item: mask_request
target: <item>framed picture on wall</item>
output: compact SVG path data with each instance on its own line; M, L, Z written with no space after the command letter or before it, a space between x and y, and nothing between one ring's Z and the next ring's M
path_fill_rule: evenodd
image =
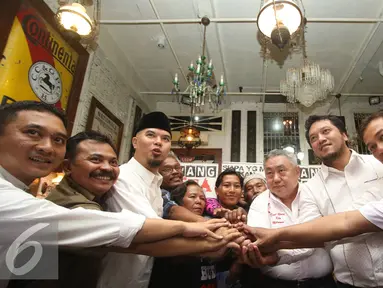
M2 0L0 6L0 84L0 101L1 105L17 101L29 100L45 102L65 111L68 119L68 134L70 134L73 126L88 60L89 54L79 42L63 34L55 20L55 14L43 0Z
M119 153L122 139L124 124L115 116L100 102L94 97L91 99L91 104L87 121L86 130L92 130L97 131L107 136L111 139L115 146L119 155Z

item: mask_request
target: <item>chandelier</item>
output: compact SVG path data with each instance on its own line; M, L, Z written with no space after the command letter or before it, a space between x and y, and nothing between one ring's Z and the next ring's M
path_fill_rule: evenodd
M201 139L200 138L200 132L193 124L194 109L194 105L191 105L191 113L190 120L189 124L185 127L181 128L180 133L180 137L178 141L178 145L183 148L185 148L189 150L193 148L195 148L201 145L202 143Z
M225 87L224 78L222 74L218 85L214 73L214 67L211 59L208 61L205 55L206 41L206 28L210 23L210 19L207 17L203 17L200 22L204 25L203 36L202 54L196 61L196 65L194 65L192 61L188 68L189 71L186 77L188 84L188 86L184 92L180 92L178 75L176 72L173 82L173 92L178 95L178 101L181 103L186 104L200 108L204 106L207 102L213 111L217 111L223 102L223 96L225 92ZM187 99L184 98L186 94Z
M280 91L282 95L286 96L289 103L294 103L298 102L307 107L312 106L315 102L325 100L329 94L334 90L334 78L329 70L322 68L317 64L308 60L306 52L306 45L304 42L303 53L303 66L295 68L289 68L286 73L286 80L280 80Z
M325 100L329 94L334 90L334 78L329 70L322 68L317 64L308 60L306 51L305 30L306 19L302 13L297 3L291 0L269 0L264 3L258 16L258 26L261 32L276 45L281 49L294 37L299 40L303 56L303 66L295 68L289 68L286 73L286 79L280 82L280 91L282 95L286 96L289 103L296 103L298 102L307 107L312 106L315 102ZM305 11L302 3L302 10ZM268 54L264 50L264 55Z

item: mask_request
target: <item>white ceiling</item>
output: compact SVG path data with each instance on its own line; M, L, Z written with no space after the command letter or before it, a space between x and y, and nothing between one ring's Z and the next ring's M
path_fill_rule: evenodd
M340 23L314 23L308 22L306 36L308 57L324 68L329 68L335 78L336 92L349 93L366 93L383 94L383 78L378 71L378 62L383 60L383 24L375 23L362 24ZM207 42L208 56L213 59L217 76L224 72L229 92L238 92L238 86L244 86L243 92L260 92L262 87L262 72L263 60L260 56L260 45L257 39L257 23L211 23L207 29ZM172 88L172 78L176 72L179 76L181 89L187 88L178 65L168 43L161 49L157 47L157 38L164 34L159 24L151 25L106 25L108 31L133 65L145 84L140 91L151 92L170 92ZM151 0L161 19L196 19L206 15L211 18L256 18L261 0ZM383 0L320 0L306 0L304 2L307 19L318 18L382 18ZM200 24L164 24L164 29L185 73L190 62L195 60L201 52L202 40L202 28ZM149 0L102 0L101 20L156 20L157 18ZM267 90L279 90L279 81L284 78L286 69L301 64L302 55L298 54L286 59L282 69L275 63L269 63L267 74ZM172 95L160 98L171 100ZM358 80L361 76L363 81Z

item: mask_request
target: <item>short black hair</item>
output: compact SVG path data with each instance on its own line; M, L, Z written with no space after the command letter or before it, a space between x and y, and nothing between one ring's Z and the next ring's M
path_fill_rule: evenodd
M103 134L99 132L91 130L92 131L87 131L81 132L71 137L67 140L66 148L66 152L65 159L73 160L76 156L76 151L77 147L82 141L89 140L93 140L100 143L105 143L110 145L117 156L117 151L113 143L110 139L110 138Z
M19 101L0 106L0 135L2 135L6 126L11 122L15 120L18 112L23 111L31 111L46 112L58 117L63 123L65 128L67 128L67 120L65 115L62 110L60 110L54 106L43 102L33 101Z
M227 169L220 173L217 178L215 184L215 188L218 188L221 184L223 180L224 176L229 175L234 175L238 177L240 181L241 188L243 188L244 178L241 173L232 168L227 168Z
M311 127L315 122L327 120L331 122L341 133L345 133L347 136L347 131L345 125L345 124L338 116L332 115L313 115L309 116L305 123L305 136L307 141L311 148L310 138L309 135L309 131Z
M383 118L383 110L380 110L372 114L366 118L362 121L361 126L359 131L359 135L362 140L364 135L364 134L367 127L372 121L381 118Z
M186 181L175 188L171 193L171 200L175 201L178 205L183 205L183 199L187 191L188 186L196 185L196 186L200 187L200 185L196 182L192 180L188 180Z

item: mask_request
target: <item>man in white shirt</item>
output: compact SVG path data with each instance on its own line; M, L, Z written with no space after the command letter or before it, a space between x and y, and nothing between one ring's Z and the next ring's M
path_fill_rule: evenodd
M344 124L337 116L319 116L313 115L306 120L306 137L314 152L323 162L321 169L313 178L306 183L307 193L302 197L300 222L306 222L319 217L352 210L372 201L380 200L382 196L382 182L379 178L383 176L383 165L371 155L360 155L347 147L347 132ZM383 286L383 267L381 247L383 243L383 233L375 233L364 239L350 243L335 245L330 252L334 266L334 273L339 285L345 284L357 287L372 287Z
M370 202L362 207L358 210L343 212L327 216L308 222L284 228L276 229L246 228L251 235L256 239L255 245L263 252L271 252L278 249L284 248L313 247L320 245L324 242L339 240L343 238L356 236L363 233L373 232L377 232L383 229L383 198L382 200ZM373 114L364 120L361 127L360 136L364 141L370 151L379 161L383 163L383 109ZM353 242L353 238L347 240ZM259 254L258 257L263 257Z
M62 245L76 247L90 247L106 245L117 246L116 248L110 247L109 251L134 252L134 248L130 250L126 249L131 243L145 243L158 241L179 235L190 236L206 235L208 233L206 227L193 223L147 219L143 216L125 210L120 213L111 213L81 209L70 210L56 205L49 201L35 198L26 192L30 183L36 178L46 176L58 166L64 158L67 135L65 117L61 112L50 105L39 102L23 101L0 107L0 194L1 198L0 209L0 246L13 242L18 235L11 234L8 228L29 223L33 220L40 222L58 222L58 238L56 243L48 242L44 244ZM214 224L213 230L222 224ZM0 263L5 259L1 258Z
M344 123L337 116L320 116L312 115L306 122L306 137L316 155L323 160L322 168L305 186L305 192L301 198L301 212L300 222L306 222L320 217L353 210L366 204L370 206L370 202L382 199L382 184L383 165L371 155L360 155L354 151L350 151L345 143L348 139ZM334 266L334 274L340 287L383 287L383 265L381 248L383 244L383 233L371 233L364 237L353 239L352 243L339 244L331 248L331 256ZM379 215L379 206L370 208L374 215Z
M298 223L298 219L300 212L300 205L299 200L303 193L298 181L300 172L295 155L284 150L273 150L266 157L264 161L264 167L267 184L269 189L258 196L253 202L250 208L248 216L248 225L254 227L275 228L288 226ZM262 283L264 287L288 287L292 286L323 287L335 287L335 283L331 275L333 268L330 257L324 249L320 248L316 249L279 250L277 255L278 261L277 266L272 266L261 267L261 271L266 275L264 279L265 283Z
M171 143L171 132L169 120L165 114L161 112L151 112L143 117L140 121L137 129L134 134L132 141L135 152L134 157L127 163L120 166L120 175L112 191L106 200L107 210L118 212L124 209L149 217L161 219L163 210L163 201L160 186L162 182L162 177L158 172L159 167L170 151ZM141 255L124 255L117 253L109 253L104 260L103 270L98 283L98 287L126 287L139 288L148 286L154 258Z

